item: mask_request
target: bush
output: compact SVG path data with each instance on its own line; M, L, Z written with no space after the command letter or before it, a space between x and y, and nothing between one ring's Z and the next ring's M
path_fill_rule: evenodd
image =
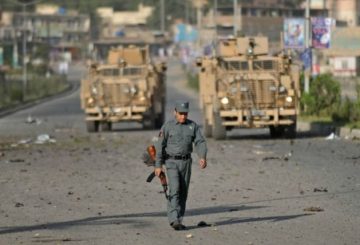
M199 91L199 83L198 74L190 72L187 72L187 82L189 87L196 90L197 91Z
M309 93L304 93L301 99L302 104L306 109L306 114L312 115L323 116L331 115L336 109L339 105L341 100L341 94L340 83L336 80L329 74L318 75L314 80L312 80L310 84Z

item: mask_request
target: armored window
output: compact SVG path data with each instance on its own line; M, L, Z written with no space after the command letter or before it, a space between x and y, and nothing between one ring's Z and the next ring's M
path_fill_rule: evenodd
M246 61L230 61L225 63L227 63L227 69L230 70L246 70L250 69L248 67L248 62Z
M105 70L101 70L101 75L106 76L119 76L119 69L103 69Z
M123 75L126 76L141 75L143 72L143 68L139 67L126 67L128 68L124 68L123 71Z
M270 60L261 60L259 61L254 61L253 64L253 70L274 70L276 66L276 63L274 61Z

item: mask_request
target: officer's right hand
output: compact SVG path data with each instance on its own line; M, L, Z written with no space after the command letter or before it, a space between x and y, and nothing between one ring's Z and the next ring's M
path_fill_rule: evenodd
M157 166L154 170L155 175L158 177L159 177L162 172L162 168L160 167L158 168Z

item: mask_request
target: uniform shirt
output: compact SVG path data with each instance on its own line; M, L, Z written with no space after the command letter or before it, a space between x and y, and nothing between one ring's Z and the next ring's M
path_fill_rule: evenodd
M162 127L159 134L159 139L156 145L156 158L155 167L161 167L161 165L165 163L165 158L166 154L173 156L183 156L189 154L193 151L193 142L196 149L199 158L206 159L207 149L206 142L200 130L200 127L196 123L191 120L187 119L184 124L179 123L175 118L165 123Z

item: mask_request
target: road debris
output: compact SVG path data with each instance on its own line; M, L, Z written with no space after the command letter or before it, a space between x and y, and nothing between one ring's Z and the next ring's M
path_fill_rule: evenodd
M314 188L313 192L328 192L327 188L323 188L322 187L318 188Z
M38 144L40 144L49 143L47 142L52 143L56 143L56 140L51 138L48 134L40 134L42 135L38 135L36 141L33 143Z
M309 208L305 208L304 211L309 212L321 212L325 210L319 207L307 207Z
M204 221L200 221L197 225L199 227L207 227L212 225L208 224Z
M190 234L188 234L187 233L186 238L193 238L193 236L190 232Z
M27 144L31 143L32 139L28 138L29 139L23 139L19 141L18 140L18 144Z
M339 139L339 138L336 134L332 132L332 133L324 139L329 140Z
M30 115L26 118L25 123L30 124L37 123L35 124L40 125L42 122L43 121L37 118L35 118Z
M24 207L24 204L19 202L18 201L15 205L15 207Z
M17 158L15 159L10 159L9 162L14 163L25 162L25 160L23 159Z

